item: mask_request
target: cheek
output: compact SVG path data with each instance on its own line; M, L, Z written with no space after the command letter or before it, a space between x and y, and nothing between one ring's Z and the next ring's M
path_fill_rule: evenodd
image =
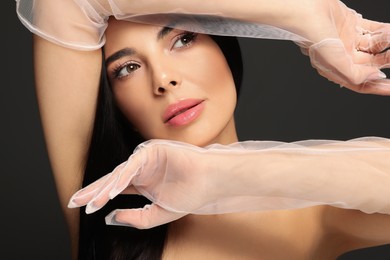
M236 97L236 92L233 78L229 67L222 53L218 50L207 52L206 59L202 59L201 64L197 64L195 70L198 74L198 78L202 81L199 85L202 86L203 90L211 95L215 98L227 101L230 100L234 101Z
M140 128L143 123L143 118L147 117L147 114L150 109L146 109L150 106L150 101L146 98L145 93L142 93L142 91L137 91L137 93L124 88L125 89L118 90L114 92L115 98L118 106L121 111L128 121L137 128Z
M151 117L152 109L149 109L154 106L152 98L150 76L146 74L144 70L138 70L136 74L130 80L126 80L122 82L117 82L113 89L113 91L117 105L123 114L132 125L138 129L142 128L145 123L145 118Z

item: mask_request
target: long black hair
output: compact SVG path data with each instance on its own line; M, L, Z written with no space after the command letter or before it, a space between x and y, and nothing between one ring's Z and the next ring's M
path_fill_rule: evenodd
M161 260L168 228L167 224L144 230L127 227L105 225L104 217L116 208L138 208L150 203L146 198L136 195L120 195L107 203L101 210L91 214L85 214L85 208L80 208L79 260L101 259L106 260ZM94 126L86 162L83 186L87 185L110 172L119 164L128 159L136 146L145 140L136 132L132 128L115 104L114 96L107 78L107 72L104 63L104 49L103 52L103 61ZM238 40L234 37L211 36L221 49L226 59L232 73L238 95L241 84L243 69L241 53Z

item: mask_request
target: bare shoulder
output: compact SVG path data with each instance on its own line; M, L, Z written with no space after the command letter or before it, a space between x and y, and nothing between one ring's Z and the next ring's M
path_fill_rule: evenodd
M335 259L340 250L336 248L338 244L332 237L332 233L326 228L325 219L328 207L318 206L294 210L286 210L230 214L209 216L190 216L175 222L171 226L165 250L163 259L289 259Z
M324 233L324 237L329 241L331 240L336 242L336 245L331 245L341 254L356 249L382 245L390 243L390 215L375 213L369 214L356 210L343 209L334 207L327 206L322 208L322 222ZM324 243L325 247L329 245Z
M300 259L335 259L340 255L354 249L374 246L389 243L390 239L390 216L379 214L367 214L354 210L348 210L326 206L318 206L292 210L286 210L263 212L240 213L210 216L190 216L175 222L171 226L163 259Z

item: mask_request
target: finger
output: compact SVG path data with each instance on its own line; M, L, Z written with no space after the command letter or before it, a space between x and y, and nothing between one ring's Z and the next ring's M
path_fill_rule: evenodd
M129 159L127 164L125 168L121 171L116 181L114 186L110 192L109 195L110 199L115 197L119 194L123 192L126 188L130 187L132 185L130 185L133 179L136 175L140 174L140 171L142 164L140 163L139 156L136 156L136 154L133 154Z
M389 31L390 29L390 24L388 23L380 22L367 19L363 19L361 24L362 28L368 31L374 32L377 31L382 30Z
M114 225L127 226L134 227L140 229L147 229L174 221L188 214L186 213L177 213L168 211L155 204L151 204L139 209L119 209L115 210L106 216L105 220L107 225Z
M355 64L352 59L352 58L346 51L342 42L338 39L326 39L321 42L310 47L309 54L313 67L315 67L321 75L336 83L346 87L358 93L369 93L373 94L380 90L381 95L390 95L390 89L386 90L386 85L382 84L380 88L372 88L370 84L365 87L365 82L379 80L387 77L375 66L363 64Z
M118 178L120 173L125 167L127 163L128 162L124 162L116 167L110 174L110 176L107 180L106 182L102 183L102 184L95 193L92 199L87 203L86 212L88 214L92 213L104 206L110 199L108 194L112 189L116 182L117 178Z
M381 95L390 96L390 89L389 80L386 79L386 75L382 71L378 70L372 74L372 67L365 66L361 65L357 65L352 68L353 71L350 73L360 74L360 79L361 77L365 78L362 83L358 84L357 82L350 81L346 82L344 86L358 93L369 94Z
M345 87L357 93L370 94L389 96L390 94L390 87L388 79L384 79L383 72L378 70L370 75L365 78L367 79L360 83L353 82L346 80L345 76L341 77L339 75L335 75L335 73L330 72L317 69L319 74L329 79L343 87ZM362 74L362 69L357 72ZM373 72L370 70L367 74Z
M109 200L114 198L130 185L133 178L137 175L140 168L140 163L136 163L140 160L133 159L135 158L134 154L125 162L120 165L114 170L113 177L108 180L104 186L102 186L101 190L97 192L92 200L87 204L86 211L87 214L93 213L103 207Z
M386 31L381 31L369 32L359 37L358 42L356 45L357 50L366 52L372 54L378 54L389 48L390 48L390 28Z
M390 95L390 79L382 79L380 80L368 81L364 83L363 88L364 88L366 93L386 96Z
M389 68L390 66L390 49L386 51L378 54L371 54L364 52L358 51L354 52L353 61L355 64L359 64L367 66L370 66L379 69Z
M371 64L378 67L379 69L390 68L390 50L387 51L376 55L374 55L371 59Z
M69 208L73 208L80 207L85 205L91 200L92 200L95 195L103 184L107 182L107 180L111 177L111 173L102 177L89 185L78 191L70 198L68 205Z

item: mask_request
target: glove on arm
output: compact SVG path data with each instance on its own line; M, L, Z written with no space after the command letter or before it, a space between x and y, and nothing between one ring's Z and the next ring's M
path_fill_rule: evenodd
M106 10L96 2L94 6L87 5L87 1L84 2L84 8L81 8L74 0L16 0L16 8L17 14L20 20L31 32L59 45L69 48L81 50L96 50L103 46L105 41L104 32L107 27L107 20L111 11Z
M390 95L390 81L380 69L390 68L390 56L387 50L390 46L390 24L367 20L338 0L306 0L292 1L279 0L275 1L265 0L224 1L216 0L207 1L199 0L168 0L164 1L152 0L140 1L124 0L16 0L19 18L34 33L67 47L84 50L100 48L104 43L104 31L107 25L108 16L112 15L119 19L173 27L209 34L284 40L290 40L299 45L303 53L309 56L312 66L317 69L318 73L335 83L357 92L384 95Z
M218 214L234 212L291 209L320 205L330 205L342 208L360 210L367 213L379 213L390 214L390 160L390 140L381 138L361 138L348 141L326 141L316 140L292 143L252 141L241 142L230 145L213 145L203 148L173 141L161 140L152 140L141 144L126 162L120 165L112 172L74 194L69 203L69 207L78 207L86 205L87 214L102 208L108 200L120 194L142 194L154 203L142 209L118 209L106 218L108 224L129 225L141 228L149 228L175 220L187 214Z

